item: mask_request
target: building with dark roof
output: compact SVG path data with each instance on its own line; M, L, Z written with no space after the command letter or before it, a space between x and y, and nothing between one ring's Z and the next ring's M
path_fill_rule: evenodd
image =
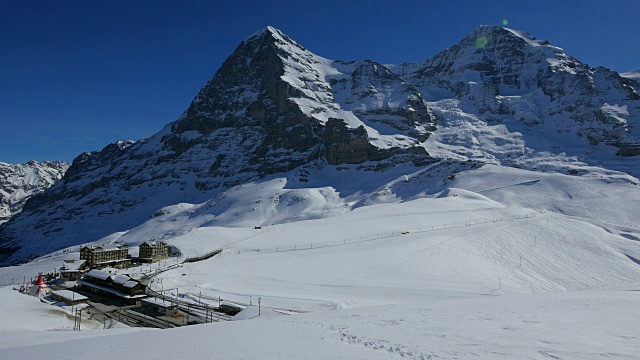
M56 290L51 292L50 296L55 300L59 301L64 302L68 305L72 306L77 305L81 303L88 303L88 298L82 295L72 291L68 290Z
M139 250L139 260L146 262L154 262L162 260L169 258L171 250L169 245L162 241L155 241L147 242L145 241L140 245Z
M89 270L89 266L86 260L64 260L63 266L60 269L60 273L62 278L66 281L74 281L80 278L85 272Z
M129 266L131 260L128 251L128 244L114 243L113 244L86 246L80 249L80 260L86 260L90 268L101 268L106 266L119 267Z
M85 274L78 282L82 289L105 296L115 297L126 302L134 302L138 299L146 297L145 291L146 287L128 275L124 274L112 274L100 270L94 269Z

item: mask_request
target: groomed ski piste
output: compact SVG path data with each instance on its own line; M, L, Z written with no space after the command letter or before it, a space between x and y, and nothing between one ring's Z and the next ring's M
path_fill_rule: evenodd
M634 358L640 355L640 334L636 315L640 300L640 229L638 223L640 192L632 177L594 169L587 175L574 176L487 165L473 170L462 171L445 186L430 193L419 193L425 180L418 175L402 177L370 195L300 197L297 202L268 202L269 208L283 211L267 213L254 199L272 199L274 181L244 186L235 196L235 208L213 213L191 203L177 206L137 228L105 238L101 242L121 240L134 246L145 240L163 239L182 252L180 260L223 248L222 253L201 262L187 263L156 275L150 287L175 294L176 288L188 299L217 305L219 298L254 308L260 297L263 314L257 317L255 310L241 320L163 330L113 329L73 332L63 327L32 315L36 307L49 306L24 300L8 287L2 289L3 311L32 325L19 331L11 324L2 325L2 354L8 358L46 358L54 355L78 360L90 354L95 359L129 358L134 351L137 359L200 359L221 358L254 359L384 359L395 358L420 359L577 359ZM21 266L0 269L0 281L7 285L24 274L50 270L73 254L57 252ZM331 194L328 188L314 188L304 193ZM220 226L219 217L236 226ZM260 229L248 226L250 218L255 220ZM317 214L332 208L324 217Z

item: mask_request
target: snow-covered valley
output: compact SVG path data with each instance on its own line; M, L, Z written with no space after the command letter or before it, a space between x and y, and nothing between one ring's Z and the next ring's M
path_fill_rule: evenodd
M144 239L161 238L182 251L181 259L224 247L223 253L204 261L188 264L155 276L151 287L169 289L215 304L219 298L245 305L261 297L263 307L308 312L304 314L275 316L271 314L239 322L200 325L170 330L146 331L118 335L121 330L94 330L91 338L69 331L56 335L54 344L33 344L17 340L35 335L4 328L16 342L2 345L11 358L32 354L37 358L54 353L73 358L101 349L97 358L126 357L127 349L137 346L159 349L140 358L167 359L179 356L191 358L416 358L556 358L585 359L612 357L635 357L639 348L637 322L633 316L640 301L640 228L635 220L640 194L638 186L613 175L573 176L488 165L459 173L445 190L411 199L395 199L359 207L340 215L270 225L225 227L215 226L215 216L202 214L211 225L198 219L194 206L183 205L181 210L156 217L124 234L115 234L102 241L122 240L134 246ZM0 269L0 282L7 284L23 275L46 271L78 253L52 253L25 265ZM325 197L308 198L304 209L323 207ZM420 184L416 178L401 181L405 193L413 193L406 188ZM231 213L240 220L255 210L247 207ZM165 222L184 231L166 234ZM202 226L184 227L191 222ZM260 185L250 191L255 196Z

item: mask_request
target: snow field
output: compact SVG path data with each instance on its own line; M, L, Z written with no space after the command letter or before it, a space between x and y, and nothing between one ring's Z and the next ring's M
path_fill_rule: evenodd
M136 352L136 358L165 360L178 358L199 359L222 358L255 359L387 359L392 358L421 359L577 359L636 358L638 349L637 321L630 313L636 310L639 301L637 292L627 290L621 291L599 291L521 295L489 296L452 300L427 299L411 304L372 307L289 316L261 318L248 321L221 323L157 331L146 331L135 334L114 335L107 338L86 338L79 342L72 340L43 345L35 343L3 350L3 355L9 358L49 358L53 353L76 359L84 358L90 350L94 359L129 358L133 349L154 349Z
M639 247L631 241L584 222L550 212L540 214L523 208L505 207L480 196L473 197L465 190L451 190L450 197L422 199L399 204L387 204L364 207L340 217L278 225L255 230L255 235L229 245L223 253L209 260L192 264L161 274L164 288L178 287L182 292L201 293L205 296L249 303L249 296L263 298L263 303L274 307L310 311L327 308L343 308L416 301L427 296L465 297L491 293L501 287L503 292L571 291L615 286L636 281L640 275L640 267L625 255L638 257ZM446 220L458 220L458 226L423 232L411 232L392 237L375 239L375 233L389 233L391 229L414 229L440 223ZM468 225L459 225L479 218L488 219L528 214L532 217ZM340 236L351 241L344 245L334 243ZM218 231L214 229L197 229L200 235ZM288 250L277 252L256 251L261 248ZM362 234L367 241L357 241L357 234ZM295 246L306 250L288 251Z
M184 294L216 306L218 298L255 307L258 296L264 309L307 311L311 314L255 318L249 320L109 337L109 341L86 339L79 348L72 341L79 338L75 331L43 337L52 343L48 346L33 344L33 334L10 335L14 345L5 344L9 358L28 355L38 358L51 351L75 358L92 348L107 352L101 357L125 356L126 349L143 346L163 349L139 356L156 359L186 357L194 359L215 357L244 358L302 358L369 359L402 357L410 359L461 358L498 359L527 358L563 358L592 359L636 356L638 349L637 325L633 317L638 301L640 266L631 259L640 259L640 230L637 224L638 188L633 177L615 172L593 171L579 177L492 166L458 173L445 191L426 194L424 188L437 189L439 185L420 171L393 179L378 179L366 189L367 194L349 192L349 178L333 188L287 189L280 179L244 186L224 195L236 206L230 211L223 198L201 205L181 204L135 228L102 240L123 240L134 246L144 240L163 239L182 251L182 257L199 255L223 246L222 254L201 262L186 264L155 276L152 288ZM59 266L64 258L78 255L58 252L22 266L0 269L0 281ZM252 215L265 220L301 214L331 207L341 216L308 217L313 220L289 222L281 221L253 230ZM279 201L255 203L276 191ZM314 249L281 252L292 247L305 248L313 242ZM309 185L322 185L324 179L311 177ZM119 334L110 330L89 332L97 334ZM217 226L224 223L244 225L240 227ZM253 205L242 208L237 202Z

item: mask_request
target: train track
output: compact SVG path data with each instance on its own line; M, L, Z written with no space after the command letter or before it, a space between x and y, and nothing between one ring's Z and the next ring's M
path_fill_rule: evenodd
M215 322L228 321L234 316L221 312L216 308L209 306L198 304L178 298L161 294L152 290L148 289L147 294L151 296L169 301L177 304L180 311L187 313L205 322Z
M218 301L222 301L231 302L235 304L247 307L250 306L255 306L255 304L253 305L246 303L236 301L232 301L209 296L192 293L186 293L193 297L200 297L204 299ZM268 309L285 314L298 313L307 313L310 311L290 309L272 307L264 306L260 306L264 309Z
M109 316L117 320L130 326L141 327L151 327L163 329L172 328L176 327L176 325L160 319L143 314L137 312L132 310L117 310Z
M197 307L192 304L187 305L183 304L179 304L178 307L181 312L187 313L206 322L216 322L229 321L233 316L207 308Z

